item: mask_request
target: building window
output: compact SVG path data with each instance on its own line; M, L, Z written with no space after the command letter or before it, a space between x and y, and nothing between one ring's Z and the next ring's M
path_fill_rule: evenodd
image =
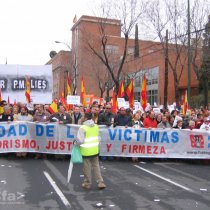
M149 79L147 79L146 83L147 85L151 85L151 80Z
M134 92L134 99L138 101L141 101L140 96L140 92Z
M141 79L142 78L138 77L136 78L135 79L135 86L140 87L141 85Z
M109 54L117 54L118 52L119 47L118 46L110 45L106 45L106 53Z
M158 84L158 79L157 78L153 78L151 81L151 84Z
M148 104L149 102L152 106L153 105L155 101L157 104L158 100L158 90L150 90L148 91L147 92L147 96Z
M152 106L154 103L154 102L158 103L158 85L159 71L159 67L152 67L154 68L142 69L137 71L137 72L129 74L129 78L134 78L134 99L140 101L140 97L141 93L142 83L144 74L146 74L147 84L147 100Z
M128 47L128 51L127 49L128 52L128 55L134 55L134 47Z

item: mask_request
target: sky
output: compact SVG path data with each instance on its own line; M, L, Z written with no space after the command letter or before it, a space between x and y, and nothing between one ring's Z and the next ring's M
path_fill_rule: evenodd
M33 65L45 65L50 59L49 53L54 49L57 53L61 50L69 50L65 44L56 44L55 41L64 42L71 46L71 28L73 25L73 19L76 13L78 19L83 15L93 15L93 10L94 0L75 0L77 1L69 0L0 0L0 64L10 64Z
M54 49L57 53L61 50L69 50L65 44L56 44L55 41L59 41L71 45L71 28L73 25L73 20L76 13L77 19L78 19L83 15L89 15L96 16L98 6L101 2L101 0L0 0L0 64L11 64L34 65L45 65L50 59L49 53ZM201 0L201 2L208 2L209 6L209 0ZM144 31L141 27L140 34ZM146 38L152 39L149 35ZM180 1L187 1L185 0L177 0ZM145 38L145 32L143 37Z

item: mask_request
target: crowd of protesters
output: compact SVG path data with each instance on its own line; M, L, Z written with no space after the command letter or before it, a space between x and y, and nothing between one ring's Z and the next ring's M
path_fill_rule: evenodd
M92 118L95 124L115 127L117 126L132 127L139 129L141 128L156 129L154 128L161 129L169 128L174 129L197 129L210 130L210 110L202 107L198 109L192 109L185 114L180 110L175 109L170 112L168 109L163 109L158 113L154 111L152 105L146 110L148 111L143 112L139 110L125 109L124 107L120 107L117 111L117 113L113 113L112 107L111 103L107 103L103 106L94 101L92 105L88 109L92 114ZM26 104L20 103L14 105L8 104L4 100L0 102L0 122L23 121L32 121L36 123L42 122L43 123L75 124L81 125L83 122L84 114L87 108L80 105L76 105L71 107L71 108L68 112L63 104L58 104L58 112L52 114L48 111L49 105L40 104L34 105L33 109L28 109ZM42 158L46 158L48 156L45 154L35 154L36 159ZM18 157L26 157L27 153L20 152L15 155ZM55 159L63 159L64 155L55 155ZM133 158L134 162L137 158Z

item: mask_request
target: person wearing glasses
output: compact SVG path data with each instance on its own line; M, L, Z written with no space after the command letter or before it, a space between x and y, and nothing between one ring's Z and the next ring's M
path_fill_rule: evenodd
M107 104L105 107L105 111L99 115L98 122L99 125L106 125L108 127L112 126L114 122L114 118L115 116L116 115L112 114L111 109L111 104Z
M104 125L108 127L113 126L114 120L115 115L111 112L111 104L106 104L104 112L99 115L98 122L99 125ZM105 156L101 157L102 160L107 160L107 157ZM108 157L108 160L113 160L114 158L110 156L111 157Z

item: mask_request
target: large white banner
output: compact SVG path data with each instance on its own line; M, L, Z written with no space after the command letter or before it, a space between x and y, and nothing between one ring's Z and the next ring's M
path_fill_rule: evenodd
M25 91L25 76L28 76L30 79L31 91L31 95L32 103L36 104L37 103L50 104L52 101L52 87L53 83L52 78L52 66L50 65L40 65L36 66L22 65L0 65L0 85L2 92L2 98L7 101L7 100L9 96L10 102L11 103L13 103L16 99L16 102L26 102Z
M100 134L101 138L100 147L100 156L143 157L166 158L187 158L200 159L205 158L210 159L210 131L195 130L163 129L139 129L119 127L112 128L100 127ZM57 123L41 124L30 122L15 122L10 124L6 123L0 123L0 153L15 152L21 151L47 153L66 154L70 154L79 126L75 125L60 125Z

